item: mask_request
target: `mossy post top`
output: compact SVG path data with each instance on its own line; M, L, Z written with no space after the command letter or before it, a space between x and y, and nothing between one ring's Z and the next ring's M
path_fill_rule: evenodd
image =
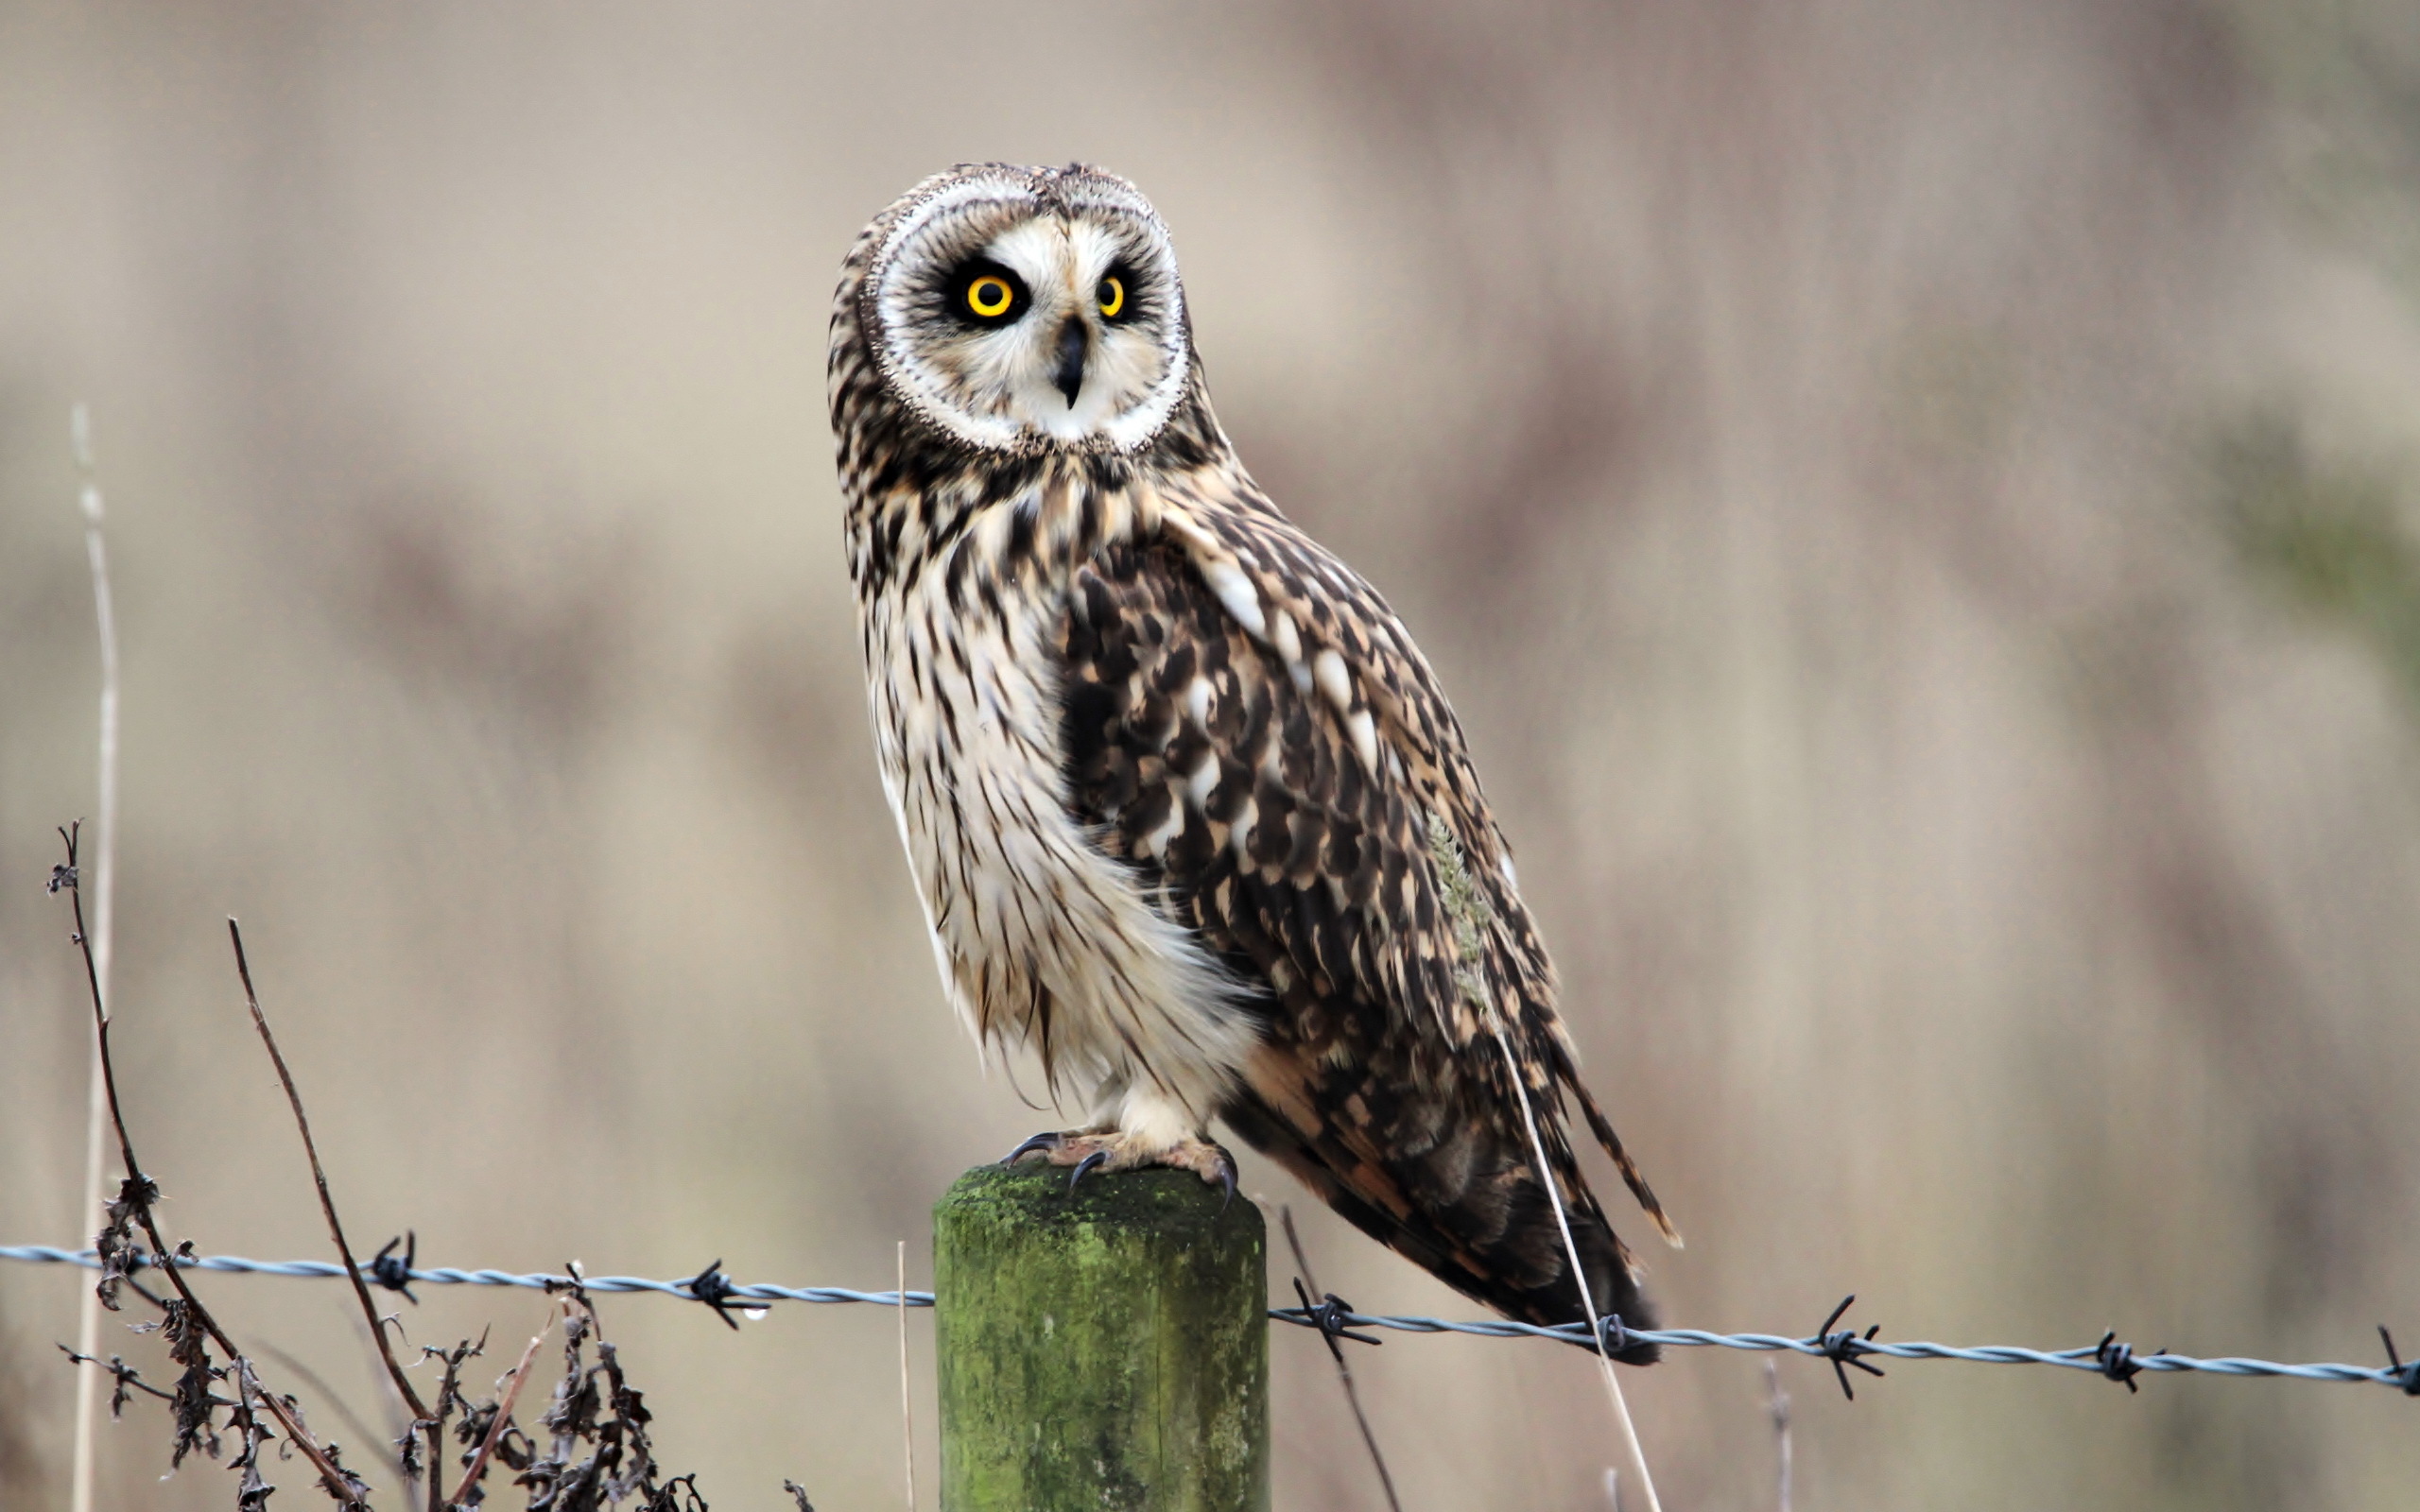
M1124 1229L1220 1237L1238 1228L1262 1236L1265 1228L1256 1205L1242 1198L1228 1203L1220 1192L1188 1172L1151 1170L1086 1177L1070 1191L1067 1169L1032 1161L1009 1168L991 1162L969 1170L944 1194L934 1211L959 1222L1059 1228L1100 1225Z
M1065 1169L1040 1165L978 1167L963 1176L935 1207L937 1334L941 1400L942 1512L1265 1512L1270 1505L1265 1236L1260 1211L1247 1200L1229 1202L1192 1174L1161 1170L1089 1177L1070 1193Z

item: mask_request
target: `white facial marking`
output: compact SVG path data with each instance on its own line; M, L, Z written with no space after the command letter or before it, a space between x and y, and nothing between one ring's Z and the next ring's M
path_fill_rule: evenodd
M1053 445L1127 451L1145 443L1167 421L1190 375L1181 284L1166 231L1138 191L1106 174L993 169L947 181L904 214L878 253L870 284L878 366L894 388L919 414L966 441L987 449L1026 451ZM982 319L964 306L969 271L980 265L1005 269L1022 285L1007 314ZM1113 275L1117 281L1110 314L1102 297Z

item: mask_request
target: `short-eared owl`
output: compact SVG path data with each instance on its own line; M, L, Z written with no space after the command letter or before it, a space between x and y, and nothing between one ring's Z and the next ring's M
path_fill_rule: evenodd
M1076 1169L1179 1166L1231 1186L1232 1165L1207 1134L1214 1116L1294 1173L1344 1216L1465 1294L1520 1318L1560 1323L1585 1315L1524 1116L1531 1108L1596 1309L1647 1323L1631 1260L1584 1181L1564 1129L1567 1094L1661 1231L1671 1229L1578 1074L1553 977L1453 715L1423 655L1377 592L1281 514L1252 481L1211 410L1167 232L1136 188L1105 171L982 164L930 178L877 216L846 258L831 324L829 391L879 766L912 866L947 995L981 1041L1031 1046L1051 1084L1084 1098L1088 1122L1022 1147Z

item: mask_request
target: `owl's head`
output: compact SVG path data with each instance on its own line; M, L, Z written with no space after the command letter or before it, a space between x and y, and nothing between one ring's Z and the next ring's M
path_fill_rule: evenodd
M1165 226L1137 188L1115 175L1081 165L1048 169L985 163L959 167L920 184L876 220L856 315L884 386L915 414L961 441L985 450L1028 453L1042 450L1133 451L1158 434L1184 391L1190 369L1190 345L1176 262Z

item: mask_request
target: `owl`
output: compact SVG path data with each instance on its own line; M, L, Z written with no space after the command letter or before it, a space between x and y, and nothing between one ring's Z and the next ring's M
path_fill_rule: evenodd
M1234 1190L1233 1161L1210 1135L1214 1119L1285 1167L1354 1224L1466 1295L1512 1317L1553 1324L1612 1313L1647 1327L1634 1263L1583 1178L1565 1125L1574 1105L1659 1231L1678 1239L1578 1072L1553 974L1450 707L1412 637L1374 589L1283 515L1249 476L1211 407L1169 233L1138 189L1104 170L960 166L920 183L873 220L846 257L830 323L829 396L878 766L922 901L944 992L981 1046L1030 1049L1053 1092L1085 1109L1081 1127L1038 1135L1011 1153L1087 1171L1174 1166Z

